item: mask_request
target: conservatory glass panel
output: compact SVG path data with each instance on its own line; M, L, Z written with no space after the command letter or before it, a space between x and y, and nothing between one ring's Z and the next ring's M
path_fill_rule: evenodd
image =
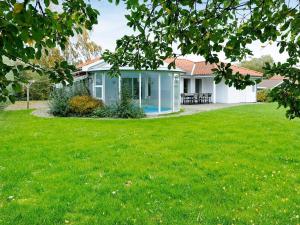
M173 96L172 77L172 73L162 72L160 78L161 76L161 112L167 111L171 111L173 107Z
M180 79L179 74L174 74L173 82L174 88L174 111L179 111L180 109Z
M129 71L127 72L122 72L121 92L126 90L132 99L135 104L139 105L139 72Z
M157 72L147 71L149 72L142 72L141 77L141 105L145 112L146 113L157 113L159 112L158 107L158 83L159 73Z
M111 77L108 75L106 75L105 78L105 103L109 105L109 104L113 104L117 102L119 99L119 78L117 77Z

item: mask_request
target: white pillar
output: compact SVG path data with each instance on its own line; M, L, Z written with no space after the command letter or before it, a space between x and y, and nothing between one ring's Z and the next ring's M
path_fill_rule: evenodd
M216 103L216 84L214 80L213 81L213 103Z
M102 75L102 99L105 103L106 98L105 100L105 76L106 76L104 72Z
M159 72L158 79L158 113L161 113L161 75Z
M190 89L190 93L195 93L195 78L194 77L190 79L190 86L191 84Z
M179 83L180 89L180 94L183 93L184 93L184 78L182 77L180 77L180 85Z
M141 109L142 105L142 98L141 89L142 91L141 86L142 82L141 77L141 73L139 73L139 106Z
M121 74L118 79L119 85L119 101L121 98Z
M176 111L175 110L174 103L175 105L174 96L175 98L174 87L174 82L175 76L174 78L174 73L171 73L171 77L172 81L171 83L172 87L172 112Z

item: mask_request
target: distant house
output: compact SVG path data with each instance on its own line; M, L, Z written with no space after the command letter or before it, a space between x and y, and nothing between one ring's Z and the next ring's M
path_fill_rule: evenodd
M265 89L272 89L276 87L281 85L283 83L284 77L283 77L279 75L275 76L272 77L272 78L264 80L258 84L257 88L260 90Z
M256 102L256 85L252 86L248 86L245 90L237 90L236 88L227 86L224 81L218 84L214 83L214 76L212 70L217 65L209 64L202 62L194 62L184 59L176 59L176 69L168 70L168 65L172 59L166 60L165 64L161 66L156 70L144 70L138 71L131 67L124 67L120 68L121 73L121 77L111 77L107 74L111 66L99 58L98 59L83 63L78 66L78 72L74 75L75 81L86 79L91 93L94 97L102 100L107 104L112 104L120 99L121 90L124 84L130 89L134 102L145 110L146 114L157 114L175 112L179 111L182 100L182 96L186 94L190 96L209 96L209 101L204 102L217 103L229 103ZM239 72L245 75L249 74L252 79L256 79L261 78L262 74L258 72L236 66L232 66L233 72ZM203 103L198 99L197 103Z

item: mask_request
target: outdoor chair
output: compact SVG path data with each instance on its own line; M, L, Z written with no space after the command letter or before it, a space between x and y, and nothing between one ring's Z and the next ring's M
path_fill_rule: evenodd
M211 100L212 94L210 93L207 94L208 103L212 103L212 98Z
M201 104L205 103L205 94L201 93L200 95L199 93L199 103Z
M199 104L199 94L197 93L196 92L193 96L193 104Z

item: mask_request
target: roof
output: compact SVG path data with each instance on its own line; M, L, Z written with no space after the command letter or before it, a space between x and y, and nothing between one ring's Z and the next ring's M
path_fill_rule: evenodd
M212 69L217 68L217 64L213 64L207 63L204 61L194 62L190 60L184 59L176 59L175 61L176 67L177 67L183 70L188 74L197 76L212 75L213 73ZM257 77L262 77L263 74L257 71L252 70L234 65L232 65L231 68L235 74L236 73L239 72L240 74L245 75L249 74L249 75ZM165 60L165 62L170 63L175 59L170 58Z
M258 88L261 89L271 89L276 87L282 83L283 83L284 77L279 75L277 75L270 78L271 79L264 80L258 84Z
M81 68L88 65L93 63L101 59L101 57L97 57L93 59L88 59L88 60L77 65L76 66L77 68Z
M181 59L177 58L175 62L176 66L177 67L181 69L186 72L190 73L190 75L193 70L194 65L195 63L193 61L185 59ZM169 64L175 59L169 58L164 61Z

